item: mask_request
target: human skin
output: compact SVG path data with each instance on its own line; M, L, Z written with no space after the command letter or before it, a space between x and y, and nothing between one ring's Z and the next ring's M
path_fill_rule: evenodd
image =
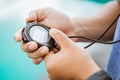
M77 18L71 18L65 14L60 12L56 10L51 8L46 8L37 10L34 12L33 10L28 17L27 16L26 22L35 21L43 24L50 27L51 28L56 28L62 31L67 35L78 35L90 37L96 39L114 20L118 15L120 10L120 7L116 0L105 5L102 10L99 11L96 15L85 18L81 18L75 17ZM70 44L73 45L72 49L74 49L73 51L75 50L77 55L75 59L70 58L73 53L71 50L71 48L62 48L62 45L61 48L60 53L62 54L66 53L70 53L72 54L68 57L65 56L68 56L68 55L64 55L64 57L60 57L60 59L63 59L65 57L66 63L66 67L67 66L71 66L73 64L67 64L68 59L69 60L72 59L73 63L77 58L77 56L82 57L82 58L74 63L78 64L76 63L80 63L84 66L81 66L81 69L75 68L74 68L76 72L76 75L78 73L79 76L81 75L81 79L86 78L91 74L101 69L94 63L94 62L89 55L84 57L84 52L85 54L87 53L83 48L79 48L74 45L72 41ZM32 61L36 64L39 64L43 59L51 53L47 47L43 46L39 48L35 42L29 42L27 43L22 43L21 47L23 50L23 51L27 52L28 56L34 60ZM58 79L59 76L59 78L61 77L62 79L63 80L67 78L69 76L60 76L60 73L57 74L57 71L56 74L52 73L51 68L51 66L49 71L49 66L52 64L48 65L48 64L53 62L55 61L51 61L53 59L50 59L50 61L46 60L46 67L51 78L59 80ZM92 68L86 68L87 70L86 71L90 71L88 70L89 69L91 71L87 73L87 72L83 75L79 73L77 71L82 72L82 69L89 66L81 63L85 60L89 62L87 58L89 58L91 63L93 63L93 67L92 65L89 64L90 67ZM113 37L116 26L116 24L115 23L113 27L103 39L104 40L111 40ZM19 42L23 41L22 40L21 31L20 29L15 35L15 40ZM56 60L56 64L54 63L56 66L52 67L59 71L59 68L55 67L57 66L57 62ZM73 41L81 41L81 39L77 39ZM65 43L63 40L63 44L66 44L67 42ZM73 72L72 70L68 69L69 71ZM67 71L67 69L65 66L65 70ZM95 68L96 69L92 71L93 68ZM61 73L64 72L62 69L61 72ZM75 74L75 73L73 73L69 75ZM80 67L80 65L75 65L78 66ZM74 77L75 79L75 76L71 77L73 78ZM79 52L80 55L77 54ZM37 12L38 16L36 14ZM57 55L56 57L58 58ZM55 52L54 54L56 54ZM58 77L56 77L57 75ZM75 80L74 78L73 80ZM53 37L54 39L54 36Z
M33 11L31 11L29 15L26 19L26 23L27 22L33 21L41 23L51 28L55 28L60 30L64 32L67 35L79 35L89 37L95 39L99 36L100 36L103 31L111 24L118 15L120 10L119 5L117 2L118 1L112 1L104 6L99 12L92 16L85 18L81 18L77 17L71 18L65 14L58 11L52 8L45 8ZM36 43L34 42L29 42L25 44L23 42L21 46L21 47L23 50L23 51L27 52L29 57L31 57L32 58L34 63L37 64L38 64L43 60L43 56L44 56L49 52L45 46L41 47L42 48L37 49L38 47ZM116 26L116 24L114 24L110 31L101 39L103 40L112 40ZM19 42L23 41L22 40L21 31L20 29L15 35L15 40ZM85 40L77 39L73 41L83 41ZM32 53L32 54L28 54L30 53Z
M88 77L94 73L100 70L100 69L97 65L93 60L85 49L81 47L79 47L61 31L56 29L50 29L50 34L53 39L57 42L60 48L60 50L56 52L54 51L50 51L44 58L45 62L49 77L52 80L87 80Z

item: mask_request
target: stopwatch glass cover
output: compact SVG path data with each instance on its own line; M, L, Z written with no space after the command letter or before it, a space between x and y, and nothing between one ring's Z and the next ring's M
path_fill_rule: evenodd
M49 35L48 31L44 28L39 26L35 26L31 28L30 31L30 35L32 39L39 43L44 43L48 41L49 39Z

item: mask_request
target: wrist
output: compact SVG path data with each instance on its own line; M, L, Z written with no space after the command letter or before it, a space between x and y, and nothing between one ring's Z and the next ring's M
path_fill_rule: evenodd
M82 80L86 80L92 75L97 72L101 70L100 67L99 67L96 65L95 65L90 68L89 66L87 69L83 69L85 70L79 73L81 74L77 76L79 77L75 80L80 80L78 79Z
M78 32L80 32L79 28L77 24L77 22L75 18L71 18L71 21L73 29L70 34L70 36L78 36L79 35ZM78 38L76 38L72 39L76 42L78 41Z
M77 36L83 36L88 37L89 36L90 37L92 33L91 31L92 27L91 29L91 24L89 20L90 19L84 18L78 18L74 17L73 19L72 17L72 23L74 27L74 35ZM81 38L77 38L76 41L77 42L82 41L86 42L87 40ZM88 23L88 21L89 21L89 22ZM90 33L91 33L91 34L90 35Z
M88 79L86 80L112 80L112 78L103 70L99 70L101 71L98 71L92 75L88 77Z
M72 37L73 36L81 36L86 35L84 34L85 30L83 30L83 25L84 27L83 22L80 21L79 18L74 18L76 17L72 18L71 17L71 21L74 28L73 33ZM76 38L75 41L76 42L81 41L80 38ZM81 23L82 23L82 24L81 25Z

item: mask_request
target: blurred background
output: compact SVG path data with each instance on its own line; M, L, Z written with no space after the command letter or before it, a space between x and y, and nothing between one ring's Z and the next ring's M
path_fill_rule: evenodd
M94 13L99 10L102 6L110 0L0 0L0 80L48 80L44 62L41 63L43 64L37 65L33 64L31 60L27 57L26 53L23 52L20 47L20 43L15 42L13 37L16 31L21 28L25 26L25 19L31 10L37 9L45 7L52 7L58 9L58 10L63 12L72 17L78 16L83 17L90 15ZM106 64L108 59L111 47L111 45L96 44L91 47L87 49L95 60L98 65L104 69L105 69ZM76 45L84 46L88 44L89 43L77 43Z

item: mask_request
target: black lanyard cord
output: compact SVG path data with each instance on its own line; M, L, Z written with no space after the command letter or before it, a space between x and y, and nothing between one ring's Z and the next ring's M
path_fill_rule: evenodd
M119 43L120 41L120 40L114 41L115 42L111 41L106 41L108 42L104 41L100 41L101 38L108 32L118 19L120 17L120 13L117 17L112 23L101 35L102 36L100 36L96 39L92 39L87 37L81 36L69 36L69 38L82 38L87 40L94 41L88 45L84 47L85 49L91 46L95 43L98 42L96 43L108 44L112 44Z
M87 37L79 36L69 36L69 38L82 38L87 40L92 41L99 43L106 44L112 44L119 43L120 41L120 40L114 41L104 41L93 39Z

